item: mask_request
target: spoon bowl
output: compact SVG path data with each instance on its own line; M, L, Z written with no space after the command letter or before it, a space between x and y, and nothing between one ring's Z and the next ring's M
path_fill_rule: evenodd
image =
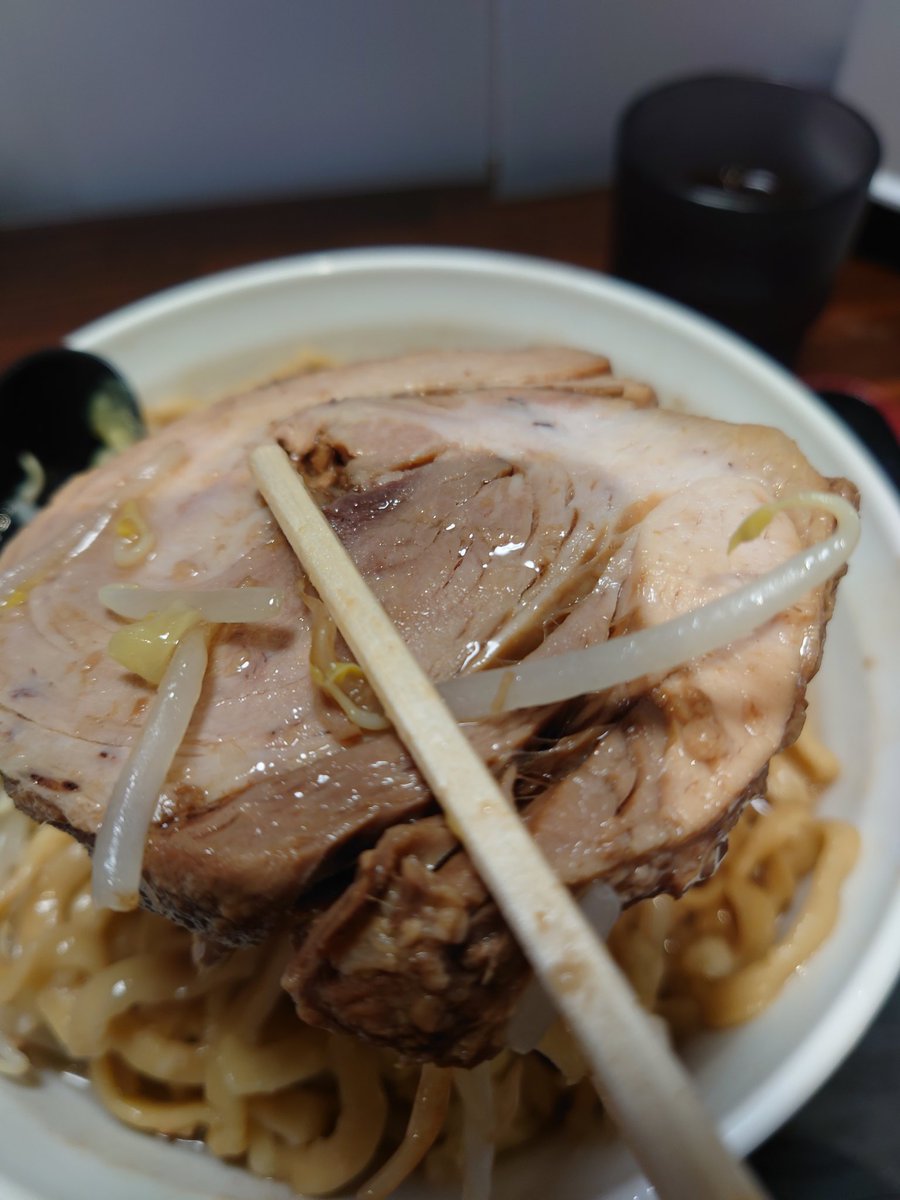
M0 376L0 420L3 426L0 441L0 544L18 530L67 478L95 464L107 452L118 450L143 436L146 432L138 401L121 374L107 361L91 353L60 347L39 351L17 362Z

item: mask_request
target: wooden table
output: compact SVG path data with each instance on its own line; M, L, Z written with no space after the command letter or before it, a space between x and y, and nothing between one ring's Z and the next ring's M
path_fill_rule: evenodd
M92 221L0 232L0 369L27 352L58 342L67 332L121 305L196 276L252 262L321 249L382 244L437 244L480 247L538 255L603 271L609 260L609 197L604 191L535 201L497 203L481 190L457 189L396 195L235 206L207 210ZM845 1200L849 1197L900 1195L900 1151L894 1129L900 1093L900 994L896 993L875 1028L834 1078L796 1118L753 1157L756 1166L776 1197L794 1200ZM877 403L900 431L900 274L875 262L856 259L845 264L831 302L806 339L796 369L814 385L849 388Z
M609 262L610 195L601 191L534 201L496 202L481 189L447 189L378 196L265 203L10 230L0 233L0 368L30 351L56 342L71 330L126 303L197 276L251 262L321 249L382 244L437 244L480 247L538 255L602 271ZM797 371L817 384L826 381L863 391L900 423L900 274L885 266L859 259L847 263L838 280L831 303L810 332L797 363Z

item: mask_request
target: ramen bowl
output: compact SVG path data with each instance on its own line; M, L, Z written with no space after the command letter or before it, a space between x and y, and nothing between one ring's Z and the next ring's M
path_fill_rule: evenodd
M771 361L705 320L629 286L591 273L527 259L477 252L387 249L307 256L246 268L198 281L135 304L71 335L70 345L107 356L131 380L149 410L205 402L285 373L312 352L347 361L415 349L504 347L540 343L565 343L609 354L616 372L652 383L663 404L719 418L776 425L790 435L823 475L845 475L860 486L864 533L838 597L822 670L812 689L818 729L843 763L843 773L824 798L824 811L855 823L862 837L861 859L843 891L839 922L832 936L759 1017L730 1031L699 1036L684 1053L699 1092L734 1152L746 1155L798 1108L847 1054L877 1010L900 969L900 824L895 817L895 782L900 774L900 745L891 725L899 705L897 596L900 592L900 513L894 493L864 450L806 390ZM139 1134L113 1122L76 1078L48 1071L28 1086L0 1080L0 1198L6 1200L242 1200L288 1197L288 1189L217 1161L197 1148ZM546 1139L499 1161L495 1197L537 1200L551 1192L559 1200L639 1200L652 1194L623 1146L606 1134L576 1141L548 1129ZM458 1194L413 1179L400 1194L409 1200Z

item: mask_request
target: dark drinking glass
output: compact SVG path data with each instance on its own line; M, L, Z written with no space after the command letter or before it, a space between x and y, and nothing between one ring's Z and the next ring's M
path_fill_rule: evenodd
M686 303L733 328L781 360L790 363L805 331L825 304L835 273L849 250L865 206L869 182L880 158L877 134L859 114L830 94L739 76L707 76L670 83L638 98L623 115L617 146L613 269L617 274Z

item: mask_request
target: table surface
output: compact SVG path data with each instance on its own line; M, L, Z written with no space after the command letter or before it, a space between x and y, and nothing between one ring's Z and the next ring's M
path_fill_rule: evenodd
M537 255L603 271L609 260L610 195L602 191L530 201L497 202L480 189L449 189L376 196L263 203L0 231L0 368L29 351L54 343L71 330L130 301L197 276L251 262L322 249L368 245L431 244L480 247ZM900 413L900 273L884 265L858 258L847 263L839 275L831 302L809 333L796 366L803 376L856 381L893 410Z
M481 190L456 188L389 195L261 203L0 231L0 370L23 354L58 342L66 333L107 312L156 291L208 273L248 263L316 250L369 245L446 245L479 247L537 255L603 271L609 260L609 195L602 192L511 202L497 201ZM754 1166L778 1200L887 1200L900 1197L900 990L852 1056L812 1101L753 1157ZM900 274L884 263L858 257L844 264L830 302L803 343L795 370L815 386L851 390L876 405L900 429Z

